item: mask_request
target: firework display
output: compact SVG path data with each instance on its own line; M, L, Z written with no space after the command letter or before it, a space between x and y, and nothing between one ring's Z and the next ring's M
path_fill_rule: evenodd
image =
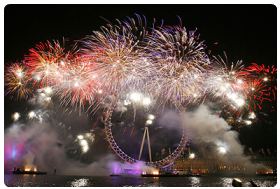
M85 108L90 112L94 112L100 109L109 109L116 106L121 100L125 106L129 103L138 104L138 93L145 97L142 102L148 107L152 104L160 107L168 105L172 105L181 111L187 109L189 105L197 105L207 102L217 102L222 103L224 108L236 115L245 114L249 116L251 112L261 109L264 102L271 102L276 100L276 68L262 65L252 64L246 67L241 61L234 63L229 63L226 57L224 58L212 56L206 52L206 45L199 37L196 31L188 31L182 24L173 26L158 25L154 24L151 28L147 27L145 19L137 15L136 19L130 18L124 21L117 20L116 24L109 24L102 26L100 30L81 40L80 46L68 50L57 41L42 43L31 49L21 62L8 66L5 76L6 94L20 98L29 98L41 91L50 100L50 93L59 99L62 105L70 105ZM29 115L30 119L36 117L34 112Z

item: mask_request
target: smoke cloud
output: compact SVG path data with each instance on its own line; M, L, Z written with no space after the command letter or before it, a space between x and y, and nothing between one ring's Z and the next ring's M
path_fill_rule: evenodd
M114 155L107 152L102 154L94 154L88 159L95 159L95 161L86 163L78 159L69 158L66 152L67 142L73 141L73 137L63 136L59 128L54 127L54 125L62 125L53 121L43 121L37 122L28 120L26 124L15 123L5 130L5 171L9 171L16 167L21 167L26 166L31 167L35 167L39 170L46 171L51 174L55 169L57 174L70 175L84 175L99 176L122 172L125 170L133 169L139 174L144 171L149 172L156 171L149 167L145 166L143 162L139 162L134 165L117 162ZM251 163L250 158L243 153L244 148L241 144L238 138L238 132L231 130L231 128L224 119L215 114L206 106L201 106L194 111L180 113L180 114L170 111L165 112L158 122L163 127L167 127L175 129L180 128L178 125L184 127L187 135L200 156L204 158L212 158L226 162L239 164L246 167L248 170L252 171L261 166Z
M184 127L186 134L190 141L192 146L195 146L196 149L203 158L215 159L220 160L227 163L233 163L241 165L245 167L248 172L253 172L262 165L258 165L254 164L250 161L250 157L243 155L244 148L241 144L238 138L238 132L231 130L231 128L225 120L212 112L206 105L202 105L194 111L181 113L181 114L169 111L164 114L161 118L160 122L163 126L168 127L174 127L178 128L178 124Z
M82 163L81 161L72 159L67 156L65 152L66 140L62 141L60 138L57 130L46 123L34 123L30 122L27 124L14 124L5 131L5 171L11 171L14 167L27 168L25 167L32 168L36 167L39 170L48 172L48 174L53 174L55 169L57 174L70 175L109 175L110 171L107 164L110 162L115 161L115 157L111 154L105 154L95 161L91 163Z

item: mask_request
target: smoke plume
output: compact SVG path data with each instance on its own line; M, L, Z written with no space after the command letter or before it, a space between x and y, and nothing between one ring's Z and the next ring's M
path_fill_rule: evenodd
M5 171L10 171L16 167L25 168L27 167L32 169L35 168L42 171L46 171L50 174L54 174L54 170L56 170L56 174L71 175L109 175L110 173L107 163L116 160L112 154L105 154L95 161L91 163L82 163L81 161L69 158L65 152L66 138L64 142L59 135L59 133L56 129L45 123L34 123L30 122L27 124L14 124L5 131Z
M248 172L256 171L254 170L261 165L256 165L251 162L249 156L245 156L243 152L244 148L241 144L238 138L238 132L231 130L231 128L225 120L217 115L212 113L209 108L202 104L199 108L194 111L181 113L181 114L169 111L164 114L161 118L160 123L166 127L174 127L180 125L184 127L187 136L191 143L191 145L195 147L201 157L204 158L213 159L222 161L226 163L232 163L241 165L245 167Z

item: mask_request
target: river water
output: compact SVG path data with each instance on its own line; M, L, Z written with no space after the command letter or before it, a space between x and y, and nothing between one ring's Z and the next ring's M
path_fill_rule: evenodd
M109 187L118 186L144 186L159 187L157 186L166 187L179 187L213 186L217 186L224 187L231 186L232 181L232 177L214 176L190 177L164 177L158 178L134 176L121 176L115 177L105 176L101 177L95 176L96 177L84 176L73 176L51 175L19 175L5 174L5 184L8 186L75 186L81 186L79 187L88 186L96 186L101 187L105 186ZM275 186L277 181L276 177L270 176L256 176L252 177L248 176L244 177L239 177L243 182L245 186L251 186L249 182L251 179L259 186Z

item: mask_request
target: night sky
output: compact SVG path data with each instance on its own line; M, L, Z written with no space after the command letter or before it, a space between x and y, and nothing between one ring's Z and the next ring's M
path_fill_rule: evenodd
M166 24L173 25L179 23L177 16L181 17L184 26L189 30L197 29L200 34L201 39L205 40L209 51L215 55L222 55L224 50L231 61L234 61L242 59L247 65L253 62L260 64L271 65L276 65L277 58L276 54L277 48L276 7L272 5L9 5L5 7L5 40L4 59L6 64L23 59L24 55L36 44L48 40L58 40L62 41L63 37L71 41L78 40L90 34L94 30L98 30L101 25L106 24L105 19L112 21L116 18L123 19L127 16L132 16L136 13L146 16L149 24L155 18L160 22L162 18ZM276 148L276 111L268 116L264 116L263 121L251 128L245 128L240 131L240 139L243 144L257 148L264 147L269 147ZM9 97L5 96L5 128L11 123L10 116L12 112L19 111L25 107L25 103L11 101ZM15 103L18 106L16 111L14 108Z

